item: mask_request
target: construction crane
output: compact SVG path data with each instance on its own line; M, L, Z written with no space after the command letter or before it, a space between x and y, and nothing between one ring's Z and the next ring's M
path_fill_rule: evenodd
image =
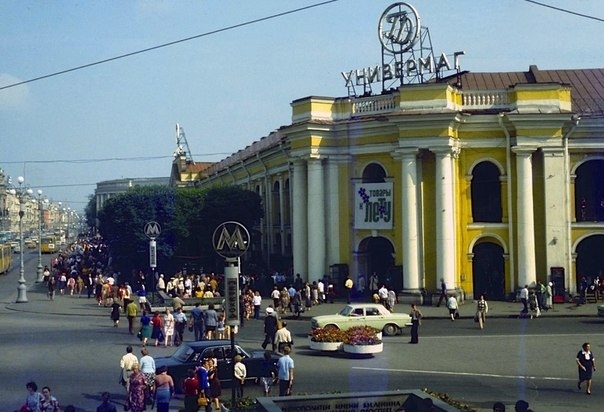
M184 130L177 122L176 127L176 141L177 147L174 153L174 158L181 157L185 157L187 163L193 163L193 159L191 153L185 134Z

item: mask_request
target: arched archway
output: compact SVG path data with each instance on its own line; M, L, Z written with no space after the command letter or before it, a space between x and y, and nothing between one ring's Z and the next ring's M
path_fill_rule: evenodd
M473 294L475 299L479 298L481 294L484 294L486 299L491 300L505 300L505 272L504 249L499 245L490 241L483 241L475 245L472 250L473 254L472 268L473 274Z
M359 264L359 268L362 273L366 274L366 280L374 272L377 274L381 282L387 283L398 290L402 289L402 275L400 267L398 269L394 264L394 248L391 242L386 237L367 237L360 242L358 250Z
M597 276L604 277L604 257L602 257L602 250L604 250L604 235L600 234L594 234L596 235L589 236L580 241L576 248L576 274L577 290L579 290L579 282L584 275L588 280L592 280Z

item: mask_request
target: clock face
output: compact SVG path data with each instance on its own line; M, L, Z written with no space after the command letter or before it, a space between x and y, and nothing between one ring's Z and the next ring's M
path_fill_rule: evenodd
M421 26L419 15L414 7L406 3L400 2L391 5L384 11L380 19L378 27L378 35L384 49L396 54L405 52L413 47L418 40Z

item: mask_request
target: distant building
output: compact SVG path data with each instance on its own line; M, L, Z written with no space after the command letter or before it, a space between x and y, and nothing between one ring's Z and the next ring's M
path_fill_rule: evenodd
M168 186L169 178L165 177L154 177L150 178L127 178L104 181L97 183L97 186L95 190L95 197L97 214L102 209L106 201L115 195L127 192L130 189L135 187L152 186Z

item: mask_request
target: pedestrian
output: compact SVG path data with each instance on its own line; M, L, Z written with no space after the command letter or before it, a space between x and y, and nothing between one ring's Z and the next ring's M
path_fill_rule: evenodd
M458 303L455 297L456 296L450 295L446 302L446 305L448 309L451 321L454 321L457 315L458 311Z
M42 395L42 399L40 405L40 412L60 412L59 401L53 396L52 396L50 387L44 386L41 391Z
M145 392L145 398L147 401L151 401L155 390L155 384L156 368L154 359L149 354L148 350L144 347L141 351L142 356L140 360L140 368L141 372L144 376L146 385Z
M194 369L188 370L187 378L183 382L184 406L184 412L198 412L198 405L197 400L199 392L199 383Z
M212 406L210 401L209 403L210 393L209 372L210 368L211 360L206 358L202 360L202 364L195 371L196 376L199 383L199 388L198 397L205 397L205 412L212 412Z
M581 389L581 385L583 381L586 381L586 394L591 396L592 374L596 370L595 357L591 351L591 347L589 342L585 342L582 346L582 350L577 353L576 362L578 366L578 370L579 378L577 386L580 391Z
M279 308L280 304L281 295L279 289L277 285L275 285L272 292L271 293L271 297L273 300L273 304L274 308Z
M279 382L279 396L290 396L292 392L294 376L294 360L290 357L291 349L288 345L284 349L284 355L278 360L277 365L277 374Z
M419 340L418 331L421 324L422 313L421 312L414 303L411 306L411 310L410 315L412 323L411 330L411 339L409 343L414 344L418 344Z
M282 320L280 327L275 334L275 343L277 347L278 352L283 353L285 346L293 346L293 340L290 332L287 328L287 322Z
M216 339L225 339L226 337L225 315L224 311L219 311L221 312L217 312L218 318L215 334L216 335Z
M142 315L140 319L141 329L140 329L142 344L144 346L146 346L148 340L151 336L152 332L152 328L151 319L148 315L146 310L143 310Z
M140 367L138 363L133 365L131 374L128 381L129 384L127 404L132 412L140 412L144 411L146 407L145 398L145 394L146 384L144 376L140 371Z
M388 304L388 289L384 283L381 287L377 292L379 300L382 305L388 309L389 309Z
M200 302L196 302L195 307L191 311L191 320L193 328L194 336L195 341L199 341L203 339L204 335L204 314Z
M440 279L441 283L439 300L436 306L439 307L443 300L445 300L446 302L447 296L447 287L443 277Z
M171 313L169 308L166 308L164 317L163 322L164 328L163 332L164 336L164 347L172 346L174 333L174 318Z
M212 303L210 303L207 310L204 313L206 339L210 340L215 339L216 335L216 330L218 323L218 314L215 309L215 305Z
M539 305L538 298L535 292L531 291L529 295L529 306L531 313L530 318L533 319L533 317L538 318L540 315L540 310Z
M163 321L158 311L155 311L151 320L152 327L151 338L155 340L155 346L158 346L159 342L163 342Z
M388 299L387 297L388 308L390 312L394 312L395 305L397 302L397 296L395 290L391 287L388 291Z
M221 410L220 395L221 397L221 384L220 380L218 376L218 369L217 362L215 358L210 361L208 373L208 378L210 390L210 399L215 409Z
M174 315L175 327L174 342L175 346L180 346L184 340L184 334L187 324L187 318L183 311L183 307L179 306L176 310Z
M269 397L272 385L275 380L276 376L276 370L275 365L272 359L270 351L264 351L264 358L261 365L260 380L264 390L265 397Z
M347 295L347 303L351 303L352 293L353 287L354 285L352 280L348 274L344 283L344 287L346 291Z
M515 404L515 411L518 412L531 412L533 411L529 408L529 404L527 401L523 400L518 400Z
M97 407L96 412L117 412L117 408L116 407L110 400L110 396L109 392L104 391L101 395L101 397L102 403Z
M245 380L247 376L247 370L245 364L243 364L241 355L236 355L234 358L234 376L236 397L241 399L244 395L244 388Z
M171 376L167 373L168 371L166 366L161 366L157 371L155 378L155 400L157 408L157 412L169 412L169 404L172 397L175 389L173 380Z
M297 289L291 301L292 311L293 315L297 318L299 318L301 313L303 312L302 297L301 291Z
M253 297L252 301L254 310L254 319L259 321L260 317L260 313L262 298L259 292L260 291L255 291Z
M546 287L545 298L545 310L548 311L548 310L553 308L553 283L549 282Z
M529 296L528 285L524 285L524 287L520 290L520 294L519 296L523 307L520 314L520 318L524 318L528 316L528 300Z
M476 313L475 318L477 318L480 329L483 329L486 321L486 315L488 312L488 304L486 300L484 299L484 295L480 295L480 297L478 301L477 302Z
M133 349L131 345L128 345L126 349L126 354L121 358L120 363L120 367L122 370L122 377L121 379L122 383L125 387L126 391L129 392L129 379L132 373L134 365L138 365L138 358L132 353Z
M50 300L54 300L56 289L56 280L54 276L51 276L49 279L47 287L48 287L48 295Z
M26 388L28 392L25 402L21 409L24 410L34 412L40 412L40 406L43 400L43 395L38 391L38 387L36 383L31 381L26 384Z
M273 308L269 306L266 310L266 314L264 322L264 340L262 344L262 349L266 349L267 345L270 343L274 352L275 350L275 334L277 331L277 326L278 320Z
M134 319L137 317L138 313L138 307L136 303L137 302L131 301L127 304L125 309L128 321L129 328L129 332L132 336L134 333ZM112 301L115 302L115 299Z

